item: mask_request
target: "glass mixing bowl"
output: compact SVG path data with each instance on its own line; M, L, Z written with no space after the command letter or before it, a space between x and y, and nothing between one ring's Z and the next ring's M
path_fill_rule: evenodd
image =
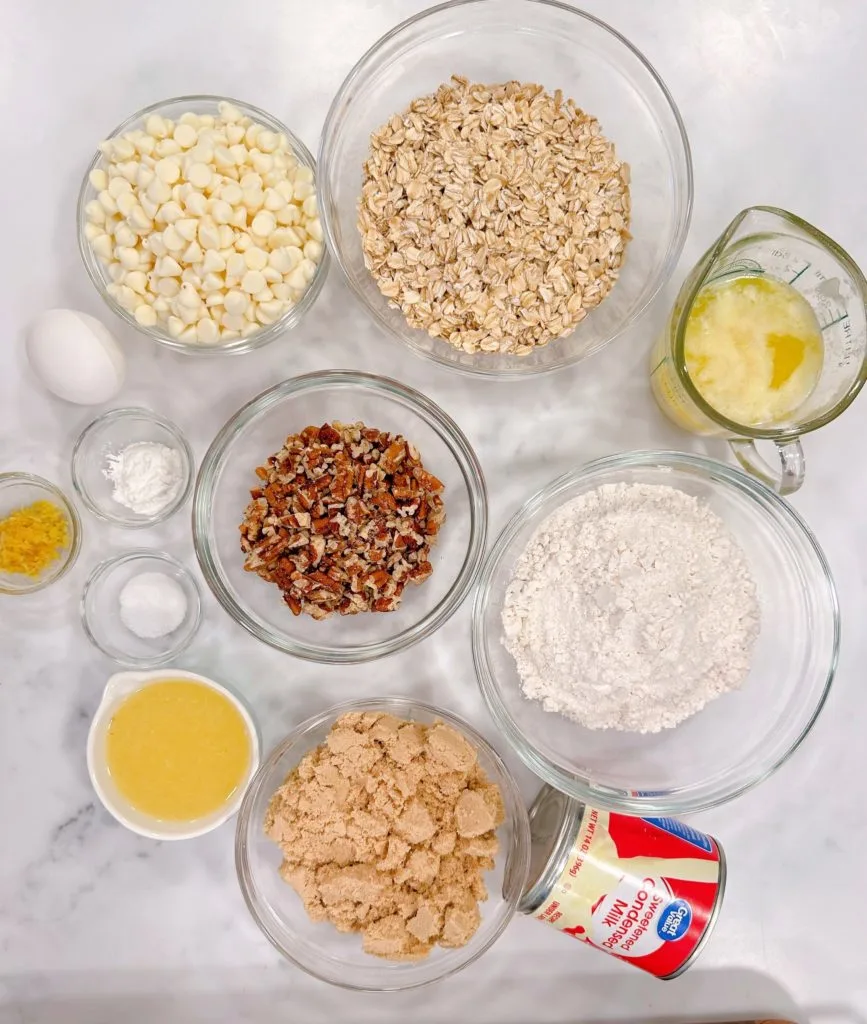
M722 804L766 778L788 758L809 732L827 697L838 660L840 621L836 591L824 555L806 524L786 502L747 474L708 458L671 452L633 452L596 461L559 478L528 501L499 536L486 561L473 609L473 656L481 691L495 720L527 765L551 785L581 800L637 815L682 814ZM743 549L756 584L761 613L761 628L748 678L740 690L719 697L678 727L647 735L613 730L588 730L524 697L513 659L503 645L502 608L515 563L542 522L562 504L601 485L622 482L667 485L703 499L726 524Z
M318 160L321 216L328 244L355 294L376 322L419 354L454 369L494 377L518 377L552 370L581 361L604 346L638 319L672 273L685 240L691 215L693 188L691 157L685 129L670 93L652 66L629 41L597 18L554 0L462 0L431 8L393 28L358 61L335 96L324 126ZM507 354L465 353L408 325L399 309L391 309L365 266L355 217L371 133L416 98L433 92L454 73L485 84L517 79L561 90L600 121L604 133L615 143L619 157L631 164L632 234L622 271L613 291L572 333L522 357Z
M181 654L192 642L201 621L201 598L198 584L190 571L167 553L149 549L137 549L119 554L103 561L94 568L85 585L80 602L80 615L85 633L96 648L120 664L140 668L152 668L168 664ZM125 625L120 615L120 595L125 585L132 579L144 573L160 573L173 579L183 590L187 605L184 617L180 624L168 634L158 637L140 637Z
M88 424L74 444L71 460L71 474L76 494L93 515L106 522L126 528L147 528L165 521L181 508L188 498L192 489L194 470L194 457L189 444L179 428L171 421L145 408L126 407L110 410ZM114 500L115 485L106 474L110 466L109 456L117 456L131 445L143 443L160 444L176 451L180 457L182 478L172 499L156 513L139 513Z
M36 577L0 571L0 594L13 595L22 595L34 593L43 589L66 575L75 563L81 547L82 529L80 518L75 506L58 487L42 477L22 472L0 473L0 520L38 501L47 501L59 509L65 519L67 531L67 544L57 557Z
M526 881L529 866L530 840L527 812L516 783L498 754L468 723L440 708L399 697L342 703L300 724L264 761L247 791L238 816L235 849L237 874L247 906L261 930L281 954L314 977L345 988L373 991L390 991L418 987L451 975L472 963L496 941L512 918ZM464 735L478 752L478 761L490 780L501 788L506 818L497 833L500 845L494 870L484 875L490 898L481 904L482 924L469 943L460 949L435 948L425 960L414 962L390 962L364 953L359 934L341 934L329 923L310 921L299 897L278 875L282 859L279 847L264 834L265 813L272 796L306 753L323 742L336 719L347 712L379 712L429 725L440 720Z
M367 661L399 651L434 633L457 609L478 575L484 552L487 523L487 496L482 469L468 441L454 421L427 397L393 380L354 371L325 371L296 377L267 390L239 410L218 433L201 465L193 500L193 536L195 549L205 579L224 609L255 637L280 650L310 660L342 664ZM254 470L281 448L286 437L307 427L337 420L348 424L361 420L368 426L400 434L417 447L426 468L443 482L446 520L430 553L434 574L419 586L408 587L396 612L364 613L316 621L307 615L293 616L276 586L245 570L238 532L253 488L260 484Z
M216 344L191 343L172 337L164 325L144 326L107 291L111 278L107 268L95 253L85 233L87 203L97 198L97 193L90 181L90 172L98 168L106 169L107 162L102 152L97 150L88 166L80 189L77 207L78 248L87 273L106 305L129 326L162 345L185 354L240 354L262 347L280 335L297 326L316 300L323 286L329 263L328 253L325 249L315 275L299 301L276 320L247 337ZM259 108L233 98L210 95L188 95L165 100L152 104L132 115L114 129L105 139L112 139L134 129L142 128L148 117L155 114L177 121L184 113L217 115L220 103L230 103L255 122L276 133L284 133L299 164L315 170L314 158L301 140L283 123Z

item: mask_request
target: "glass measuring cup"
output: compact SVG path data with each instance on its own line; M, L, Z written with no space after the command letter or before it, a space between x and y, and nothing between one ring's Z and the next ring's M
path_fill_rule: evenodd
M793 493L804 480L804 458L800 436L833 420L855 399L867 376L867 280L852 259L833 240L795 215L774 207L756 206L740 212L686 278L662 335L654 347L651 359L651 388L660 408L674 423L695 434L727 438L741 466L782 494ZM809 302L822 330L823 358L820 375L811 393L785 420L764 426L748 426L728 419L709 405L689 375L684 351L686 326L698 294L708 285L742 276L771 277L792 286ZM781 464L779 471L767 463L756 449L756 439L770 439L778 448Z

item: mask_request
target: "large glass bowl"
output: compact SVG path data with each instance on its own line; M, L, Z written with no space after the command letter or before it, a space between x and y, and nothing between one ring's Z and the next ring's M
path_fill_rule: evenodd
M89 277L106 305L129 326L152 340L173 350L187 354L240 354L259 348L297 326L316 300L324 283L330 261L325 248L315 275L299 301L276 320L245 338L211 344L190 343L171 336L164 325L146 326L138 323L133 315L106 291L111 281L107 268L95 253L85 234L87 220L85 208L88 202L97 198L97 193L90 181L90 171L108 166L105 156L97 149L84 175L77 204L77 224L79 252ZM156 102L130 116L105 137L110 140L131 130L142 128L148 117L155 114L175 120L185 113L217 115L221 103L228 102L254 121L274 132L284 134L298 163L315 171L315 160L304 144L287 126L261 109L233 98L210 95L188 95Z
M487 495L481 467L466 437L454 421L427 397L391 379L353 371L325 371L296 377L267 390L239 410L219 432L202 461L193 501L193 540L205 580L227 612L252 635L278 649L309 660L343 664L368 661L401 650L429 636L453 614L476 579L483 558L487 524ZM281 448L286 437L307 427L337 420L348 424L361 420L368 426L400 434L417 447L426 468L443 482L446 520L430 552L433 574L419 586L408 586L396 612L364 613L316 621L307 615L293 616L276 586L245 570L239 532L252 489L260 483L254 470Z
M428 9L392 29L358 61L335 96L324 126L318 160L321 215L327 241L352 290L377 323L418 353L453 369L494 377L515 377L549 371L581 361L604 346L637 320L672 273L685 240L691 215L693 187L691 158L685 130L674 101L653 67L627 39L593 16L554 0L460 0ZM540 83L550 90L558 89L600 120L603 132L615 143L619 157L631 164L632 234L621 275L610 295L569 335L522 357L507 354L465 353L408 325L399 309L391 309L365 266L356 221L356 209L362 185L362 165L368 154L370 134L418 96L432 93L454 73L488 84L513 79Z
M302 723L265 759L247 791L238 816L235 849L237 874L247 906L261 930L281 954L314 977L345 988L373 991L390 991L421 986L455 973L476 960L496 941L512 918L526 881L529 866L530 842L527 812L516 783L496 751L468 723L440 708L398 697L342 703ZM478 751L479 763L491 781L501 788L506 818L497 833L500 844L494 870L484 875L490 898L481 904L482 924L467 946L457 949L435 948L425 960L417 962L391 962L363 953L360 935L339 933L329 922L311 922L298 895L277 874L282 860L279 847L264 834L265 813L272 796L306 753L323 742L336 719L347 712L382 712L427 725L440 720L463 734Z
M636 452L602 459L561 477L533 497L511 520L488 555L475 600L473 614L473 655L480 688L493 717L527 765L550 784L579 799L629 813L678 815L722 804L763 780L784 762L808 734L826 699L837 665L840 630L838 601L828 565L812 533L794 510L768 488L741 471L704 457L670 452ZM749 675L741 689L719 697L676 728L645 735L613 730L588 730L524 697L513 659L503 645L502 608L513 568L534 532L554 510L577 496L607 484L624 482L672 486L705 500L723 520L744 551L757 587L762 622Z

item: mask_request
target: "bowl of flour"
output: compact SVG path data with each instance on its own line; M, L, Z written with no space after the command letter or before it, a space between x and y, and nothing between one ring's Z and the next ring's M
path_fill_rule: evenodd
M599 460L559 478L528 501L500 535L486 562L473 611L473 654L479 685L494 719L530 768L551 784L577 798L635 814L679 814L715 806L750 788L782 764L808 733L827 696L837 662L840 626L836 592L824 555L799 515L773 492L739 470L700 456L669 452L635 452Z

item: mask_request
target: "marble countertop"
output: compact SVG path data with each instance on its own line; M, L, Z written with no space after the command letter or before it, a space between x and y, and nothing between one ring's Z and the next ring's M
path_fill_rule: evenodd
M76 253L73 215L76 192L92 143L127 114L156 98L200 91L240 95L282 114L313 148L330 99L355 57L395 22L424 6L419 0L263 0L246 6L230 0L30 2L8 0L0 42L3 228L0 255L4 337L0 352L0 469L38 472L68 488L70 446L93 411L57 402L41 390L22 360L21 329L39 310L56 305L84 309L113 325L129 357L129 378L119 401L151 405L183 426L199 459L216 430L245 400L282 378L314 369L346 366L388 373L424 391L457 418L481 457L491 496L491 529L495 534L524 499L558 473L597 456L640 447L690 448L692 441L665 422L651 402L646 379L647 349L684 272L739 208L764 201L790 209L818 225L867 265L866 144L862 127L867 71L858 43L867 37L867 7L855 0L585 0L585 5L630 37L658 68L680 105L693 147L697 185L694 223L675 279L641 324L588 363L540 380L499 385L472 381L421 361L375 331L333 271L316 308L297 332L241 360L184 360L150 345L113 321L90 286ZM807 439L807 483L793 501L823 544L839 588L844 632L842 659L830 701L808 741L779 773L739 800L693 821L722 838L731 863L727 898L716 933L697 966L676 983L662 984L527 920L516 920L482 960L459 976L420 994L361 996L331 989L283 963L250 920L235 882L231 826L194 842L157 844L127 833L96 804L86 773L83 740L111 664L88 645L78 622L78 595L97 558L144 542L194 564L186 514L137 535L100 526L86 514L84 551L70 576L38 598L0 600L0 1022L69 1023L305 1020L415 1021L631 1021L769 1016L836 1022L867 1021L863 864L867 838L865 714L867 490L857 439L867 428L867 400L862 398L842 419ZM369 666L328 668L296 661L262 646L233 623L206 592L203 627L179 666L234 680L257 709L267 746L307 714L350 695L401 692L443 703L477 723L503 749L478 695L470 657L468 603L423 647ZM507 753L529 797L534 779ZM722 446L694 446L725 458Z

